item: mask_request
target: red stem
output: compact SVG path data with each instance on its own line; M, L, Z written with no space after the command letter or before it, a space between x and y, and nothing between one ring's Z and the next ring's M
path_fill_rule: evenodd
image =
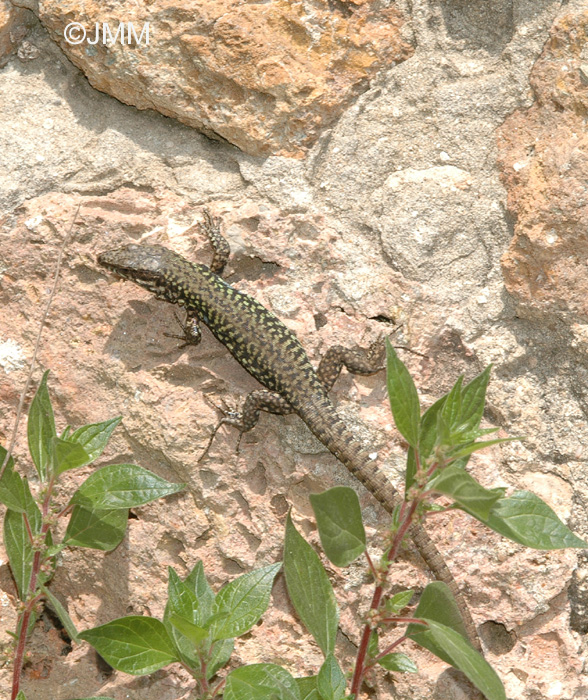
M391 644L383 651L374 658L374 662L382 658L391 652L395 648L405 641L408 637L404 635Z
M32 545L34 541L34 537L32 532L28 518L26 514L27 513L23 513L23 517L25 525L31 544Z
M401 623L399 624L405 623L409 624L412 623L426 625L420 618L406 617L391 617L389 618L385 618L380 621L384 622L395 623Z
M395 535L391 546L387 554L386 559L389 565L396 557L400 549L403 540L410 526L419 501L416 499L410 502L403 502L400 513L404 516ZM372 628L368 622L364 628L357 655L351 688L351 692L357 700L366 669L366 659ZM378 609L380 604L383 593L383 585L378 585L375 590L370 607L370 611Z
M209 688L207 679L206 678L206 663L203 661L201 661L201 672L203 675L201 682L201 685L203 692L208 693Z
M371 558L366 548L365 553L365 554L368 564L368 566L375 580L377 581L377 573L375 567Z
M365 663L371 632L372 630L369 624L365 624L356 660L354 673L352 681L351 692L357 699L365 670ZM370 611L378 609L383 593L383 586L376 586L370 607Z
M212 691L212 696L213 698L217 696L225 684L226 683L226 679L222 679L214 688Z
M18 635L18 642L15 654L13 670L13 679L11 700L16 700L20 687L27 633L31 615L37 602L41 599L42 595L36 595L37 581L40 570L43 563L41 550L37 550L34 554L28 591L28 600L25 605L25 609L19 618ZM48 485L47 490L42 506L42 515L44 521L47 517L54 482L52 478ZM49 528L48 522L43 522L40 533L40 541L44 542ZM23 514L24 520L32 541L33 537L27 517Z

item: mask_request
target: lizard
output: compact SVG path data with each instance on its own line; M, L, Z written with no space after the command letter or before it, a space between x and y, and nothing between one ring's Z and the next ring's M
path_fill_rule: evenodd
M184 345L197 345L201 340L200 323L204 323L233 356L264 388L249 393L240 412L226 412L216 428L226 424L236 427L241 434L252 429L257 423L261 410L280 415L296 413L318 439L372 494L390 515L403 499L374 459L353 434L337 411L328 394L344 365L351 373L369 375L383 369L383 342L362 352L337 345L328 349L315 371L297 336L263 305L250 296L229 285L221 276L230 255L230 246L221 233L220 219L205 211L203 228L214 250L210 266L190 262L164 245L130 244L98 254L98 263L118 276L136 283L154 294L157 298L184 308L187 315L183 328ZM453 575L421 523L412 523L409 534L422 558L436 578L448 585L459 607L470 641L477 649L481 648L474 623Z

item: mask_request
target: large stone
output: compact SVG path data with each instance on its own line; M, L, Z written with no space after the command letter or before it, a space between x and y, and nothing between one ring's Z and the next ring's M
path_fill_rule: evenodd
M588 318L588 132L585 125L588 112L588 10L580 13L566 15L554 25L550 38L532 73L532 84L536 99L530 109L516 112L507 120L499 133L500 160L503 180L508 191L508 207L515 216L514 237L501 262L507 287L526 313L554 313Z
M282 0L260 3L245 3L234 0L183 3L160 0L144 5L114 2L106 9L102 3L48 0L40 4L40 19L70 58L85 73L93 86L141 109L151 108L211 135L218 135L251 154L300 156L349 106L380 68L408 58L412 50L402 38L400 13L393 7L383 8L373 0L332 5L324 0L294 3ZM94 41L96 27L106 22L114 35L119 24L132 22L138 36L149 21L149 46L143 41L130 46L117 42L69 44L63 36L69 23L78 22L88 31L87 39Z
M32 15L24 9L13 5L7 0L0 0L0 67L3 67L17 47L19 42L23 39L27 32L27 21Z

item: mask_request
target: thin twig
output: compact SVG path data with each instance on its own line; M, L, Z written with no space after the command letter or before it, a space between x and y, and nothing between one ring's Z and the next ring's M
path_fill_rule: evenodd
M18 428L26 397L30 386L38 352L40 345L41 337L52 302L56 292L63 256L66 246L69 241L77 216L81 207L81 201L77 207L73 219L60 247L58 255L52 288L47 302L46 307L41 319L31 362L28 376L18 404L14 427L8 449L0 469L0 480L10 458L15 445L18 432ZM45 222L57 233L55 226L49 221Z

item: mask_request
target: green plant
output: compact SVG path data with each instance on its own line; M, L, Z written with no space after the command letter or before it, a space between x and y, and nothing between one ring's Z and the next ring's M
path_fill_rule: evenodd
M34 624L39 605L46 600L63 623L72 641L78 641L77 632L67 612L48 587L55 570L56 559L64 548L76 546L106 551L114 549L123 539L126 529L129 509L179 491L184 485L168 482L145 469L131 464L110 465L97 469L77 489L64 507L56 505L60 476L67 471L85 466L95 461L103 451L120 418L83 426L73 431L69 425L58 437L56 430L53 410L47 387L48 372L45 372L31 405L28 420L28 441L30 454L38 476L39 486L37 496L33 495L26 477L22 477L15 469L12 457L6 460L6 450L0 446L0 463L6 463L0 482L0 500L6 507L3 532L5 546L21 603L16 631L11 700L26 700L20 685L27 636ZM63 539L56 543L54 527L65 516L70 516Z
M503 488L486 489L464 470L472 452L515 438L478 439L496 431L480 429L490 368L465 385L460 377L450 392L421 414L416 388L405 366L388 343L388 388L392 412L397 428L409 445L405 481L405 500L393 515L392 525L383 542L384 556L374 565L366 551L366 539L358 498L353 489L338 487L311 497L323 551L332 563L342 568L364 554L375 583L371 606L365 617L350 684L334 654L339 617L333 589L319 557L287 518L283 568L290 597L298 615L326 657L316 676L295 679L285 668L270 662L235 668L221 681L214 677L230 659L234 638L245 633L258 621L268 606L271 585L280 565L269 566L247 574L224 586L215 597L206 580L200 562L183 582L170 570L169 597L163 621L142 617L123 618L81 633L113 667L134 674L146 674L174 662L182 664L196 680L195 699L206 700L222 696L226 700L339 700L359 697L365 676L378 667L395 672L416 672L415 662L397 649L409 638L464 673L490 700L505 700L504 687L493 669L465 638L465 630L456 605L446 585L436 581L425 588L414 611L407 608L414 592L407 590L390 596L385 592L388 572L399 552L410 524L440 510L461 509L503 536L537 550L588 546L565 526L547 504L530 492L520 490L507 497ZM451 502L441 507L432 499L441 494ZM406 628L393 638L399 625Z

